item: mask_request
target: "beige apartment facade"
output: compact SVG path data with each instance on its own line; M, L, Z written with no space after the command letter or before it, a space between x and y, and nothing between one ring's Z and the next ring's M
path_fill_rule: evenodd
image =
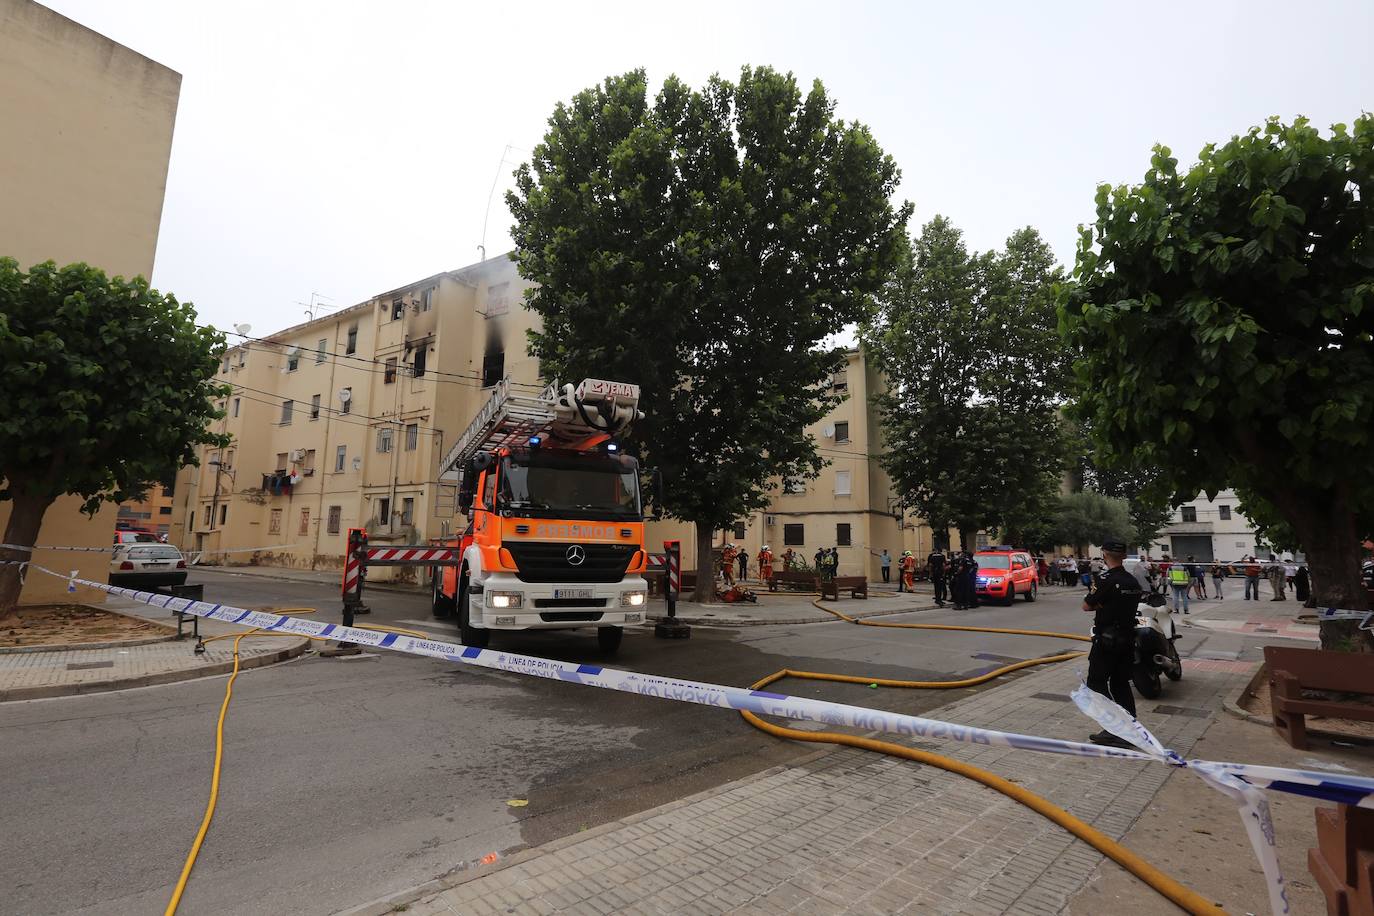
M421 543L459 528L452 487L438 482L443 454L503 377L531 390L538 385L537 363L525 355L525 336L532 314L521 306L525 286L509 257L502 256L395 288L358 305L261 338L239 339L224 355L218 380L231 387L215 427L232 438L229 448L203 450L200 467L181 470L170 538L186 550L201 552L203 562L327 569L341 566L349 528L367 528L371 543ZM414 570L378 570L374 578L413 575Z
M122 276L152 276L181 79L179 74L31 0L0 0L0 120L7 138L0 148L0 256L15 257L24 268L49 260L62 264L81 261ZM112 543L116 512L110 506L90 518L79 513L81 499L69 495L56 501L46 512L37 543L47 546L109 547ZM42 565L101 581L108 573L108 555L100 552L63 552L39 550L33 559ZM71 596L62 581L31 573L20 596L21 604L101 600L104 593L83 589ZM9 519L8 505L0 502L0 532Z

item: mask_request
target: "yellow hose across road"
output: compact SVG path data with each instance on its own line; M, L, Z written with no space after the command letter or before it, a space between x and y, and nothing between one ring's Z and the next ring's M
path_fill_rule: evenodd
M1224 913L1223 907L1181 884L1105 834L1051 802L994 773L953 758L894 743L840 733L803 731L769 723L750 711L740 711L747 723L773 736L806 742L844 745L898 757L933 766L976 781L1003 794L1052 821L1113 860L1184 911L1196 915ZM872 678L850 675L782 669L752 684L751 689L757 690L789 677L811 680L921 689L955 689L975 686L1020 669L1082 657L1085 652L1072 652L1014 663L974 677L948 681L922 681ZM1021 629L932 624L888 623L855 618L824 606L815 598L814 606L852 624L907 629L964 631L1050 637L1091 642L1091 638L1083 635Z

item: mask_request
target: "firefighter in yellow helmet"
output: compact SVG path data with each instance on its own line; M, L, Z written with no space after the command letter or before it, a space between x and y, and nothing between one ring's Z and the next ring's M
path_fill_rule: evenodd
M770 546L765 544L762 547L758 555L758 561L761 581L767 583L772 576L773 555Z
M899 591L913 592L916 568L916 561L911 551L907 550L903 554L900 562L901 574L901 581L899 585Z

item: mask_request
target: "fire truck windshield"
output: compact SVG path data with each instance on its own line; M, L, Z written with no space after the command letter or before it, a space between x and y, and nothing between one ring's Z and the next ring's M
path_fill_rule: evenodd
M536 513L543 517L641 521L638 464L632 457L566 452L548 449L515 450L503 461L501 490L504 507L515 512Z

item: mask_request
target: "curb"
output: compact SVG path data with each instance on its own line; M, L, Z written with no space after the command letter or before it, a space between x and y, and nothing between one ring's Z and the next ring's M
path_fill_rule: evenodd
M24 700L83 695L173 683L233 673L233 664L231 660L206 665L198 668L188 668L148 675L77 684L53 685L0 689L0 703ZM310 639L301 639L295 644L274 652L240 659L239 667L242 671L287 661L303 654L310 644Z
M1242 707L1241 702L1267 674L1267 666L1263 662L1249 680L1242 686L1223 697L1223 706L1226 712L1237 718L1272 728L1273 723L1247 711Z

